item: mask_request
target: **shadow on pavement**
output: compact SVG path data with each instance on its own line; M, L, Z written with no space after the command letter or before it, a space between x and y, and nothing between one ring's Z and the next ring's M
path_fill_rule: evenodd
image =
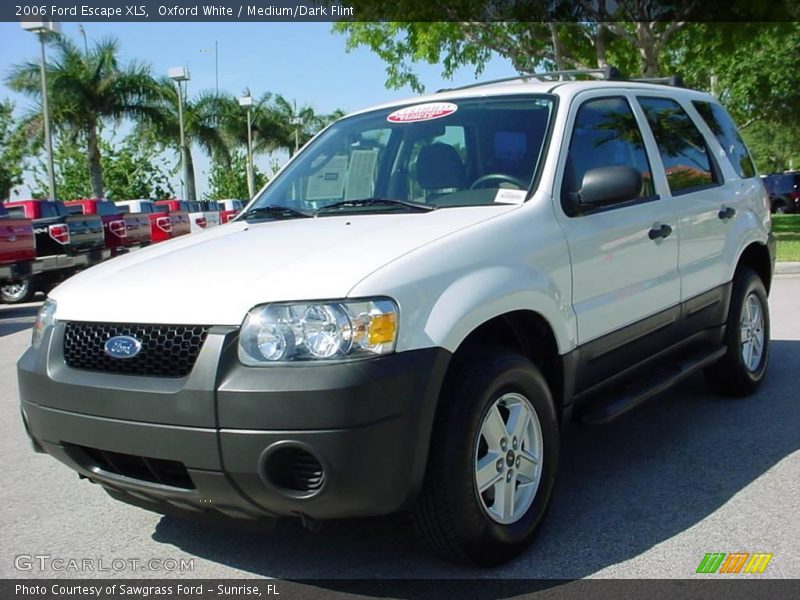
M199 524L163 517L153 533L153 540L176 546L189 553L253 574L283 579L366 578L580 578L632 558L700 522L785 457L800 448L800 417L793 385L797 370L785 367L797 364L800 342L776 340L772 344L769 373L758 395L741 399L720 398L707 393L700 375L603 428L572 427L566 437L559 479L548 516L529 552L510 564L489 571L444 563L419 547L402 517L330 522L319 533L307 532L294 522L281 522L273 532L257 534L225 529L209 529ZM376 583L375 592L387 597L410 598L413 585ZM332 590L365 593L364 582L312 582ZM529 581L530 592L540 588L542 582ZM515 586L513 596L527 591Z
M40 302L35 304L13 305L0 305L0 337L8 336L31 327L34 321L37 312L40 306Z

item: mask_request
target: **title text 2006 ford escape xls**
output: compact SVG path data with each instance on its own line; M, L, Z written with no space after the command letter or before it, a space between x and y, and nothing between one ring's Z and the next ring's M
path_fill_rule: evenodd
M733 123L713 97L668 85L624 81L535 81L520 79L458 89L366 110L341 119L316 137L230 224L123 256L75 276L54 291L37 316L31 347L18 364L23 417L36 448L51 454L122 501L170 514L212 513L256 520L298 515L306 522L409 510L420 533L444 556L485 564L499 563L524 549L545 513L557 472L561 431L569 420L608 421L698 369L719 392L740 396L756 390L764 375L769 349L768 296L774 260L767 195Z

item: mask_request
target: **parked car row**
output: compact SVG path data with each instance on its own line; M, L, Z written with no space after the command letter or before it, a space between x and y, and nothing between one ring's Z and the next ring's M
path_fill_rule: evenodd
M174 199L156 201L141 199L113 202L103 199L85 198L67 201L39 200L22 200L0 204L0 300L8 304L29 301L37 291L47 292L60 282L85 268L137 248L205 229L231 220L245 204L240 200L190 202Z

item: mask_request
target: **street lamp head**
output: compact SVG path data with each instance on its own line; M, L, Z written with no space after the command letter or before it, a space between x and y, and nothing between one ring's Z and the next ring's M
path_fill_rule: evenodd
M249 107L253 105L253 100L252 96L246 95L248 96L243 96L238 98L239 105L243 107Z
M168 78L177 82L190 80L190 74L188 68L184 67L174 67L167 70Z
M20 22L21 26L24 30L39 34L52 33L61 34L61 24L57 22L42 20L44 21Z

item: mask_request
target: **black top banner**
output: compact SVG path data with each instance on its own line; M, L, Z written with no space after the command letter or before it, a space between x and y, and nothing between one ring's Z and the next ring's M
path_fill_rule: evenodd
M760 3L749 0L651 0L645 3L638 0L452 0L445 2L425 0L105 0L4 0L0 5L0 21L112 22L199 21L217 22L370 21L432 22L437 21L517 22L690 21L800 21L800 4L792 0L782 0Z

